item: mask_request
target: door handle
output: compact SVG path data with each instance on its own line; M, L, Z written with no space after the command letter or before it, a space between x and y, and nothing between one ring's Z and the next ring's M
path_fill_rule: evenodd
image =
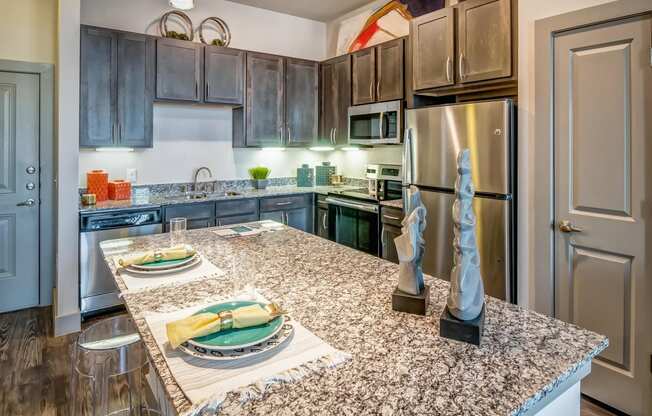
M385 214L382 216L387 219L392 220L398 221L402 219L401 218Z
M16 204L16 206L21 207L30 207L34 205L35 204L35 200L31 198L24 201Z
M376 100L380 100L380 91L381 83L381 79L380 76L378 82L377 80L376 91Z
M381 229L381 245L384 247L386 244L386 239L385 228L384 225Z
M292 140L291 129L289 125L287 126L288 136L288 143L292 143Z
M448 56L446 62L446 76L447 82L451 83L451 67L452 61L450 56Z
M326 230L328 229L327 220L328 218L327 213L326 215L322 215L322 221L323 229Z
M583 232L583 229L573 226L571 222L567 220L564 220L559 223L559 229L561 232L568 233L579 232Z
M290 205L294 202L290 201L286 201L288 202L277 202L276 205L279 206L283 206Z
M369 89L370 100L373 101L374 101L374 97L373 94L374 90L374 86L373 80L370 82Z
M379 117L379 136L381 140L384 139L384 112L381 111Z

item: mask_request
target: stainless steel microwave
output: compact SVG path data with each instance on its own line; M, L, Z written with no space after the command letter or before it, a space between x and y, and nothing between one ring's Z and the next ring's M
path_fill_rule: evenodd
M377 103L365 105L351 106L348 110L348 135L350 144L365 145L388 144L400 144L402 141L402 127L403 105L401 100Z

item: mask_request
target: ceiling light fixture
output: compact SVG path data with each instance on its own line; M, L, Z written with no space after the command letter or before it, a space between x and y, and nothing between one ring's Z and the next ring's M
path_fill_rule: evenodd
M171 6L177 9L184 10L190 10L194 8L194 0L170 0L169 2L170 6Z
M332 151L336 149L334 147L326 146L316 146L314 147L310 147L309 150L314 151L324 152L327 151Z

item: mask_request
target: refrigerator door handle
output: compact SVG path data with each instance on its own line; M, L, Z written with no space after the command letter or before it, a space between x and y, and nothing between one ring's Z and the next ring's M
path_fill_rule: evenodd
M412 174L413 167L412 166L412 128L406 128L405 133L404 145L403 162L403 177L402 186L408 186L412 183L413 179Z

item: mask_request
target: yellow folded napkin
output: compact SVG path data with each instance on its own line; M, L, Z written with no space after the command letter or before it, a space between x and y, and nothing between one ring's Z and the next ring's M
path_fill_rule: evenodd
M231 311L225 311L218 314L207 312L200 313L180 320L167 323L166 326L167 336L172 348L176 348L187 340L197 337L203 336L217 332L224 329L235 328L245 328L260 325L268 322L277 316L258 304L238 308ZM228 322L230 317L233 322Z
M161 261L183 259L195 254L196 252L190 245L179 245L174 247L157 250L153 250L131 254L117 258L117 263L122 267L127 267L131 265L140 265L157 261Z

